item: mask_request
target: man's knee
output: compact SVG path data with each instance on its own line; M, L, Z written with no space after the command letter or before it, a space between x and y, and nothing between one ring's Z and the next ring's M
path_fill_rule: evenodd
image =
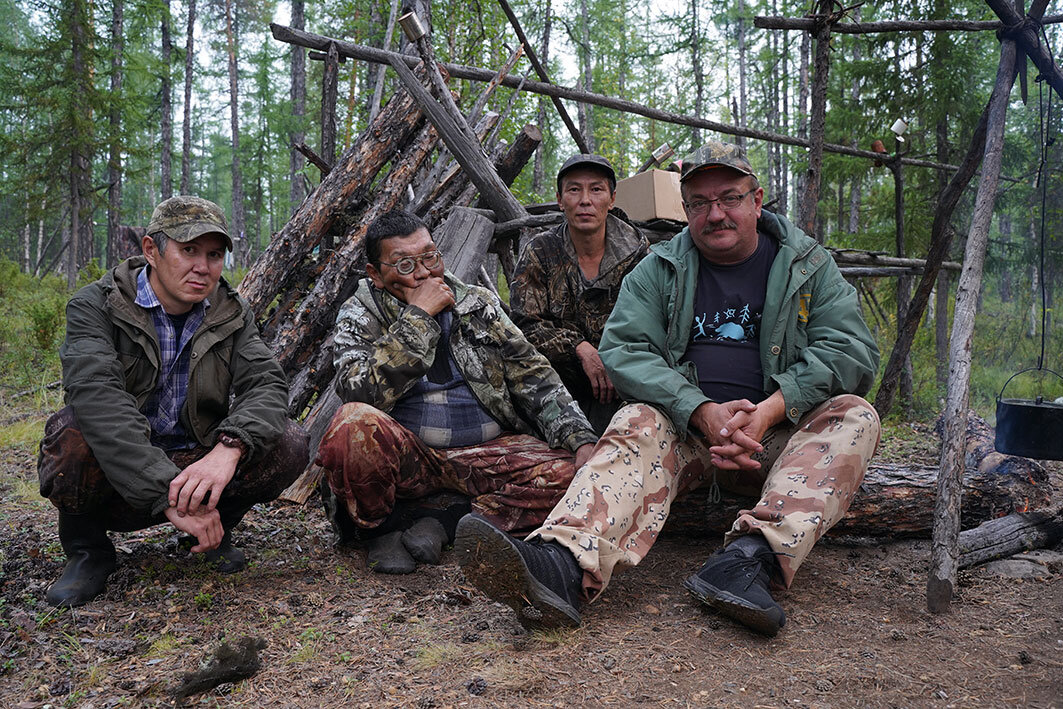
M71 514L89 514L108 504L116 493L107 481L91 449L80 431L72 408L68 406L53 414L46 423L44 436L40 444L37 469L41 496L47 498L59 511Z

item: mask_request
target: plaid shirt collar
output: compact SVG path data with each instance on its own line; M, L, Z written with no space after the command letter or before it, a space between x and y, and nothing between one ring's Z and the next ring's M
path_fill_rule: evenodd
M152 444L167 449L184 448L195 444L186 434L180 423L180 414L187 396L190 367L190 350L189 343L203 321L210 303L207 299L194 305L187 315L179 342L174 326L150 284L149 277L150 264L140 271L137 280L137 294L134 303L150 312L157 336L160 356L160 372L156 389L142 409L150 424Z

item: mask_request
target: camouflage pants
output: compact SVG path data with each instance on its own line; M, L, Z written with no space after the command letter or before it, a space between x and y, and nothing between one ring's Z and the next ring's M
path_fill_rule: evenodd
M474 509L505 530L528 529L541 523L567 489L574 473L573 453L563 449L552 449L545 443L529 435L509 434L476 446L432 449L387 414L365 403L350 403L340 407L322 441L316 462L326 470L331 491L342 502L350 518L362 529L380 526L393 511L397 499L414 500L446 489L471 496Z
M136 509L129 505L108 481L80 430L71 407L65 407L47 420L38 458L38 471L41 495L49 500L62 513L92 516L102 521L108 530L132 531L167 522L163 514L151 516L150 511ZM235 525L254 504L273 500L302 473L308 462L308 436L298 424L288 421L286 429L274 448L240 465L221 495L217 506L225 530ZM204 457L211 448L198 446L192 449L168 451L167 455L180 470Z
M692 435L681 441L669 417L647 404L628 405L619 411L588 462L577 473L570 488L543 525L529 536L556 541L573 552L584 571L584 592L588 600L598 595L608 584L615 569L637 565L656 541L676 497L714 479L720 486L735 492L760 498L756 504L740 512L725 540L756 531L763 535L778 556L785 585L789 586L796 571L817 540L845 514L861 483L879 441L879 421L874 408L858 396L844 395L832 398L810 411L795 425L786 422L768 430L762 440L763 452L754 456L763 466L757 471L725 471L712 468L707 443Z

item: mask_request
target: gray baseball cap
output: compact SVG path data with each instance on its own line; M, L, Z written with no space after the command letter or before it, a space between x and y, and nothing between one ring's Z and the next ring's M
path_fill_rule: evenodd
M578 168L590 168L606 174L610 181L612 190L615 190L617 181L615 172L609 161L605 157L592 154L576 154L567 159L560 169L557 174L557 191L560 192L561 188L562 177L569 172Z
M193 196L181 195L165 200L155 207L147 231L149 235L161 232L171 239L180 243L186 243L206 234L217 234L223 237L228 250L233 251L233 243L229 235L225 214L218 205L208 200Z
M756 176L746 156L745 150L738 145L716 141L710 141L683 158L682 162L680 182L686 181L690 177L705 170L721 167L727 167L746 175Z

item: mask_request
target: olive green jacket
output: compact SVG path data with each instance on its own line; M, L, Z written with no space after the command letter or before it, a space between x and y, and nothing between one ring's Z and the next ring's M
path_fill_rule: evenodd
M135 304L137 276L146 263L142 256L126 260L99 280L77 291L68 303L66 339L60 349L66 402L72 406L79 426L109 482L131 506L157 514L166 509L168 486L179 471L162 450L150 444L150 423L140 411L157 387L160 363L159 342L150 313ZM191 341L190 368L187 397L180 416L181 426L202 446L213 446L219 432L237 437L249 447L244 461L272 447L285 428L288 390L283 371L260 337L250 308L223 279L209 298L211 305Z
M467 285L448 272L444 279L455 293L454 318L449 345L455 364L478 402L506 431L534 435L552 447L572 450L597 440L584 415L546 359L538 353L505 314L497 297L484 288ZM387 413L430 368L442 332L437 322L420 307L409 305L363 278L354 296L341 307L338 315L335 336L336 387L341 400L364 402Z
M795 422L806 412L831 396L843 393L863 395L871 388L879 362L879 352L861 314L855 288L844 280L829 253L783 217L763 211L756 228L780 244L768 278L759 345L765 392L782 391L788 420ZM699 254L686 228L670 241L651 246L651 253L625 278L617 303L603 333L599 353L617 390L626 398L660 406L683 433L694 410L709 399L701 392L694 363L679 361L687 351L693 320L693 303L699 268Z

